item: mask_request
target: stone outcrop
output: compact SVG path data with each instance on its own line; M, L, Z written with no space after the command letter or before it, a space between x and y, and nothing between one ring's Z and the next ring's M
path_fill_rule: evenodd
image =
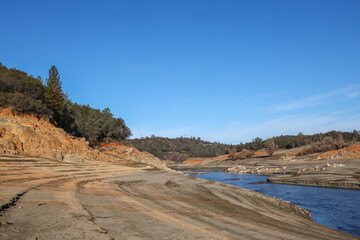
M226 169L226 172L237 174L254 174L263 175L282 174L289 174L290 172L299 174L301 173L310 172L317 173L315 172L322 173L331 168L345 167L343 166L346 166L342 164L338 164L334 163L334 164L327 163L326 166L309 166L302 168L294 169L296 168L289 169L285 166L279 167L271 167L257 166L259 167L244 166L240 165Z
M90 147L88 142L83 138L77 138L70 135L62 129L51 124L47 118L40 117L29 114L18 113L10 109L4 109L0 111L0 154L28 155L57 160L72 163L79 163L88 160L96 160L116 162L123 160L127 160L146 164L156 168L168 171L175 171L166 167L165 163L149 153L138 151L136 148L117 144L111 144L103 145L101 149L95 149Z
M76 154L82 158L88 160L94 160L98 159L103 160L107 160L100 153L100 152L90 148L88 142L76 138L69 135L62 129L56 127L49 122L48 119L34 116L29 114L24 114L16 113L10 109L5 109L0 112L0 154L15 154L35 156L59 160L62 160L66 154Z
M326 159L329 160L350 158L356 158L360 157L360 145L354 145L352 146L346 147L342 149L335 150L326 152L319 155L317 159L322 160Z
M293 159L294 158L296 157L293 155L284 155L283 157L282 155L280 159L285 161L289 161Z
M240 165L233 167L227 169L226 172L238 174L255 174L262 175L281 174L285 174L286 172L286 166L281 167L273 167L275 168L261 166L255 167L247 167Z
M84 161L81 157L76 154L69 154L65 155L65 156L63 160L63 162L72 163L83 163Z

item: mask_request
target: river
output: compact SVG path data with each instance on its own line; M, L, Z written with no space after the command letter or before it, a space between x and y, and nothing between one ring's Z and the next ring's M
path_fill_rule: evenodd
M351 234L360 238L360 190L354 190L330 188L314 187L290 185L265 183L268 177L250 174L243 175L226 173L226 172L211 171L194 172L191 175L202 178L222 182L258 192L288 201L305 209L310 210L314 221L321 224L340 231Z

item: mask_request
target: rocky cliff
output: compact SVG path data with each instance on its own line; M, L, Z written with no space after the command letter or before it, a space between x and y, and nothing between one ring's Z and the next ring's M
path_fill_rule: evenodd
M75 162L90 160L96 160L116 162L116 161L127 160L144 163L160 169L169 170L163 162L149 153L143 153L132 147L115 144L109 145L104 145L98 149L94 149L90 147L88 142L83 138L77 138L70 135L62 129L57 127L50 123L48 119L30 114L19 113L11 109L4 109L0 111L0 154L28 155L58 160L58 161Z

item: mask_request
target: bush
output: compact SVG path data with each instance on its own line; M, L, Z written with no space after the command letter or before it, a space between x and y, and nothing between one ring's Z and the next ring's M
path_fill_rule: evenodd
M244 149L239 152L234 153L230 153L228 156L230 159L234 161L234 160L245 159L249 157L250 157L254 156L254 152L246 149Z
M44 88L40 78L35 78L28 74L24 72L14 69L9 69L0 63L0 108L4 108L11 107L21 112L32 113L46 116L51 117L53 113L46 105L44 101Z
M268 139L264 141L265 149L266 147L266 153L267 151L269 155L272 156L275 151L275 149L276 151L278 147L277 146L275 143L274 138L268 138Z
M172 153L167 153L162 156L161 159L166 160L170 160L176 162L181 162L185 161L188 157L186 154L174 152Z

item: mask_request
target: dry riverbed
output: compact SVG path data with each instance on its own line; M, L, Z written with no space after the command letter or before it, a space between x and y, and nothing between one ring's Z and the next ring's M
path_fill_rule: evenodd
M284 201L251 191L220 183L185 175L161 171L127 161L116 163L90 162L78 164L69 164L47 159L16 156L0 156L0 239L200 239L357 239L356 237L331 229L311 221L309 213L305 210Z

